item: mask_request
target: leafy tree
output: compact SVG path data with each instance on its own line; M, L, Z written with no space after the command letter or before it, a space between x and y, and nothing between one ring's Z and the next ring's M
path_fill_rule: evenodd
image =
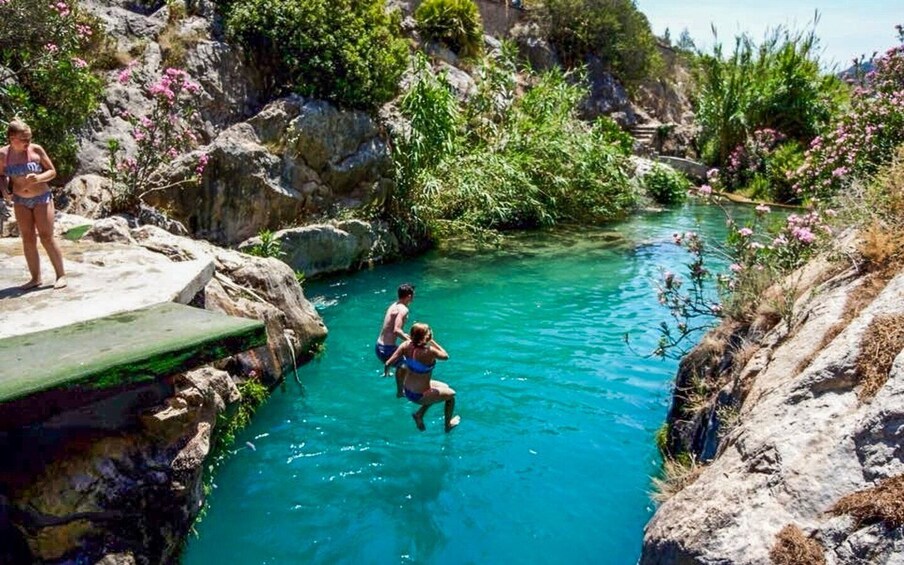
M627 82L643 79L655 73L661 64L656 45L656 41L645 15L638 10L632 0L535 0L530 3L531 11L552 44L556 47L566 66L571 68L582 65L588 55L596 55L609 65L615 75Z
M384 0L235 0L220 6L225 10L227 37L243 47L268 80L270 93L276 96L288 91L330 100L344 106L367 108L376 107L394 96L408 57L407 44L400 36L400 17L397 11L386 12Z
M680 34L677 43L675 44L676 48L682 51L689 52L693 53L697 51L696 45L690 34L688 29L685 27Z

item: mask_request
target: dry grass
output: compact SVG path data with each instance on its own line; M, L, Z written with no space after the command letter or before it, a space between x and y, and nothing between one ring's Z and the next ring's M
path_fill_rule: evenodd
M904 349L904 314L880 316L873 320L868 327L861 342L860 354L857 361L856 372L861 388L858 395L861 400L866 400L873 397L887 381L894 360Z
M867 269L878 271L897 271L904 267L904 146L902 146L893 162L879 174L867 190L866 201L869 205L869 219L864 224L863 234L859 246L859 251L863 258Z
M694 482L700 475L704 468L689 457L682 457L677 459L668 458L664 460L661 475L652 479L653 491L650 496L656 503L661 504Z
M803 372L812 362L815 357L845 329L878 295L885 287L891 278L888 273L871 273L865 277L864 281L848 296L841 318L826 331L818 347L798 364L795 370L797 374Z
M877 486L849 494L840 499L830 511L834 514L849 514L860 524L867 524L879 522L885 522L894 528L904 525L904 474L881 481Z
M775 565L822 565L826 563L822 546L814 539L807 537L800 528L788 523L776 536L776 542L770 552L770 558Z

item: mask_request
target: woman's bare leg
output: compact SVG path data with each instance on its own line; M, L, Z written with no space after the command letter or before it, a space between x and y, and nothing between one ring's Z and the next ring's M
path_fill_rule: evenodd
M431 403L435 403L441 401L445 402L444 410L445 426L445 431L449 432L460 423L460 416L454 415L455 399L455 391L445 383L441 381L430 380L430 385L431 389L437 392L429 394Z
M14 211L23 246L23 252L30 275L30 280L21 286L22 289L29 289L37 287L41 285L40 268L40 260L37 248L37 237L35 224L36 224L34 211L25 206L17 204L14 207Z
M421 406L412 416L416 424L417 429L424 432L426 428L423 419L426 412L430 405L426 404Z
M53 231L54 213L54 207L52 201L47 204L40 204L36 206L34 211L35 225L42 244L51 262L55 272L56 278L56 282L53 288L64 288L67 284L61 251L54 237Z

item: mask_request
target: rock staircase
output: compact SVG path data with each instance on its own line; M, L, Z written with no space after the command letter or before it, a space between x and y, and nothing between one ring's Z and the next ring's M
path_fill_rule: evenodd
M629 128L629 132L638 144L649 147L654 147L658 132L659 125L637 124Z

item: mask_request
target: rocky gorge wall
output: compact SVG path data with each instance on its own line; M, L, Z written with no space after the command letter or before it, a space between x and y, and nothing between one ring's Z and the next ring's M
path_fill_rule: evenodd
M821 258L783 281L784 290L763 297L759 316L751 325L726 324L711 333L681 363L668 422L667 450L674 456L684 453L684 462L698 461L681 476L673 477L670 494L646 527L641 564L707 563L712 564L823 563L904 563L904 528L902 520L904 465L904 342L883 339L904 322L904 272L887 279L859 271L844 259L832 261ZM796 299L785 313L765 312L782 295ZM836 257L852 257L851 239ZM870 360L882 349L888 366ZM864 372L878 374L879 380L865 381Z

